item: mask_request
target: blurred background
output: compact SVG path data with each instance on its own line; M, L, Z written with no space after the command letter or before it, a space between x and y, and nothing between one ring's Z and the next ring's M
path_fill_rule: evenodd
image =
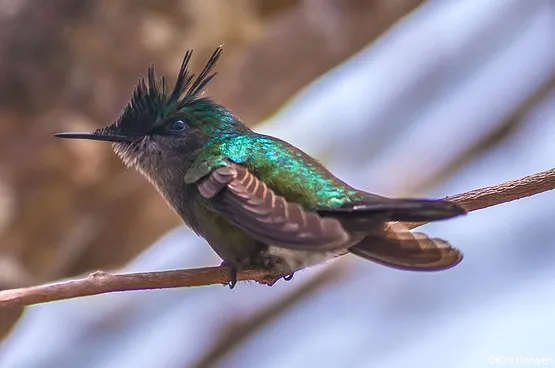
M351 184L382 195L441 197L521 177L555 167L555 2L551 0L437 0L272 0L176 0L160 2L148 0L0 0L0 289L15 288L83 275L93 270L146 271L217 265L220 261L205 242L186 229L149 184L137 172L125 170L107 144L51 139L53 132L91 130L115 120L138 79L151 62L173 82L185 50L194 48L193 67L199 69L216 46L224 44L224 55L217 68L219 75L206 91L258 131L284 138L324 162L334 173ZM0 368L101 367L483 367L506 364L508 359L547 358L555 366L555 246L551 230L555 214L555 192L546 193L476 212L462 218L423 227L429 234L447 239L465 253L465 260L456 268L442 273L420 274L387 269L350 256L296 274L294 282L280 282L271 288L247 281L232 291L221 286L110 294L29 307L0 310Z

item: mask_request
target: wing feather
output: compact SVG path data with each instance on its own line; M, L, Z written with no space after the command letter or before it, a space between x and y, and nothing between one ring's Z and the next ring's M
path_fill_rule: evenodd
M383 230L367 236L360 242L349 249L350 252L364 258L390 267L407 270L432 271L444 270L455 266L462 260L463 256L461 252L442 239L428 237L427 235L419 232L411 232L404 224L397 222L390 222L385 224Z
M283 197L278 195L246 168L237 164L230 163L229 165L216 168L198 183L198 189L201 195L209 200L211 207L235 225L250 233L254 237L267 244L282 246L286 248L312 250L328 250L345 248L350 245L351 241L349 234L344 230L339 220L321 216L315 212L307 211L297 203L289 202Z

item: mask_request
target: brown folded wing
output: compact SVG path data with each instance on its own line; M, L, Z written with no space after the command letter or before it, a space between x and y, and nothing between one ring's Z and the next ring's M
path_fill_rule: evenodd
M240 165L230 163L229 166L219 167L215 169L198 183L198 189L201 195L210 200L211 207L230 222L246 231L255 238L269 245L276 245L288 248L308 250L329 250L345 248L350 244L350 236L336 219L322 217L314 212L304 210L299 204L287 201L284 197L278 195L261 180L254 175L246 168Z

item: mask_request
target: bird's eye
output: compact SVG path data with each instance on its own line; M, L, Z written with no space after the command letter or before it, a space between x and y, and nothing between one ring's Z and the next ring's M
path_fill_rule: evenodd
M181 120L177 120L173 122L172 122L170 126L171 131L177 132L182 131L184 130L186 126L184 122Z

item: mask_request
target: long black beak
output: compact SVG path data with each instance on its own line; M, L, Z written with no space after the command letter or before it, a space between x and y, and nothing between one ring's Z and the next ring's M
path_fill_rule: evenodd
M54 137L62 138L77 139L82 139L102 141L113 142L129 142L133 140L132 138L126 136L114 134L107 134L100 132L67 132L63 133L58 133L54 134Z

